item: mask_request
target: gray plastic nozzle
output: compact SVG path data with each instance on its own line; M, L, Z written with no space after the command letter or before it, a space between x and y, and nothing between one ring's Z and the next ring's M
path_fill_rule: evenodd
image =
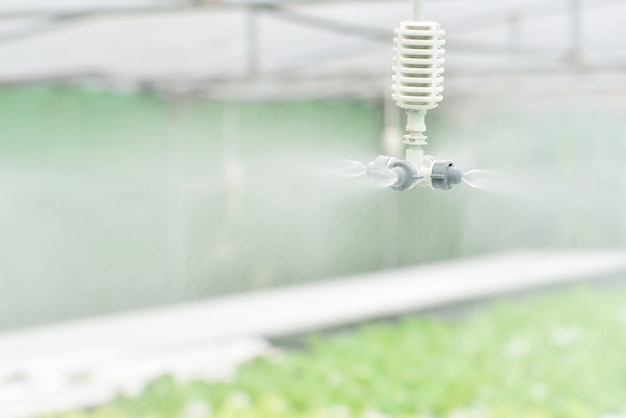
M421 177L418 175L418 171L414 164L405 160L395 160L389 164L389 168L397 174L398 181L390 187L392 189L396 191L406 191L413 188Z
M452 187L461 183L463 175L463 171L459 168L454 166L454 164L450 161L434 161L431 173L431 183L433 188L439 190L450 190Z
M392 183L384 184L388 187L396 191L406 191L412 189L422 177L418 175L418 169L412 162L404 160L398 160L392 157L382 155L366 165L366 171L368 175L380 183L391 179Z

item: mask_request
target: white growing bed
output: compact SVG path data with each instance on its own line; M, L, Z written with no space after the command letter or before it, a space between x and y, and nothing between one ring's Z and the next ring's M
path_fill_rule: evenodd
M346 278L222 298L196 303L82 320L0 334L0 413L3 418L27 417L40 413L97 405L108 401L119 391L136 391L149 380L163 373L170 373L182 379L195 377L220 378L228 376L238 364L269 349L266 338L282 337L384 317L394 316L427 309L450 306L460 303L589 279L603 278L626 273L626 250L611 251L549 252L519 252L367 274Z

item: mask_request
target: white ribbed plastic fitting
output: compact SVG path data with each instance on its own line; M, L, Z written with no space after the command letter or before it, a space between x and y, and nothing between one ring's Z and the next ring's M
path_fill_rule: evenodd
M412 111L425 111L437 107L442 98L443 87L444 39L445 33L437 22L419 21L405 21L395 30L392 85L392 98L399 107Z

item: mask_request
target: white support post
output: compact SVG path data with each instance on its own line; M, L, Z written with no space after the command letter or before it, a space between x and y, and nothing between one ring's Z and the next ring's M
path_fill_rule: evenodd
M581 0L570 0L569 5L569 14L570 50L570 62L574 65L581 65L583 57L582 52L582 15Z
M184 169L182 120L183 101L181 97L172 94L167 101L167 120L166 131L167 153L167 197L168 201L167 250L168 292L171 301L179 302L185 295L186 280L185 263L185 227L186 223L185 216Z
M248 74L252 79L258 76L260 72L260 57L259 34L259 13L257 7L252 5L247 8L247 31L246 29L247 67Z
M426 0L414 0L414 9L413 20L416 21L424 21L425 19L425 6Z

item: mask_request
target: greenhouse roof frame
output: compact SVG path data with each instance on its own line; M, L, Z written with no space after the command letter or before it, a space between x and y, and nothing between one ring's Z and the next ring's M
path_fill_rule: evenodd
M242 15L240 35L245 45L239 59L245 63L243 69L223 71L217 74L210 71L172 74L132 73L109 70L98 64L73 68L66 65L62 70L39 71L31 66L31 71L0 71L0 84L85 81L108 84L116 80L150 89L171 90L202 91L207 83L222 87L243 82L248 91L252 78L259 91L266 91L279 80L306 80L311 72L309 64L300 60L277 69L266 68L260 61L269 60L258 36L265 40L267 27L261 28L258 20L267 18L324 32L342 38L355 38L345 48L357 55L371 55L341 72L339 68L330 75L324 69L317 76L341 79L343 73L378 84L376 95L380 94L383 78L387 73L384 51L390 48L392 33L388 27L354 20L341 15L319 13L318 9L351 3L361 5L364 10L379 3L372 0L213 0L135 0L90 3L71 1L44 2L40 1L16 2L0 6L0 23L21 23L0 31L0 60L5 49L47 39L54 34L89 25L98 20L122 17L139 19L160 16L180 16L190 13L238 13ZM581 61L580 16L582 12L625 4L620 0L602 0L591 3L578 0L555 0L548 2L513 0L489 10L473 10L447 19L443 26L452 28L447 48L451 55L461 56L470 63L448 68L457 77L479 77L525 73L529 76L586 71L621 72L626 64L620 53L626 51L626 46L615 45L593 52L613 56L609 59ZM552 17L560 17L569 16L569 39L557 46L521 42L521 26ZM310 52L308 62L335 61L345 54ZM504 42L492 36L472 39L467 33L479 32L489 28L505 34ZM454 5L454 0L433 3L433 5ZM385 4L398 6L408 2L395 0ZM465 36L463 40L454 39L460 32ZM171 87L173 78L177 80L175 88ZM301 70L305 73L299 77L295 74ZM357 48L355 42L366 43ZM489 2L474 2L483 5Z

